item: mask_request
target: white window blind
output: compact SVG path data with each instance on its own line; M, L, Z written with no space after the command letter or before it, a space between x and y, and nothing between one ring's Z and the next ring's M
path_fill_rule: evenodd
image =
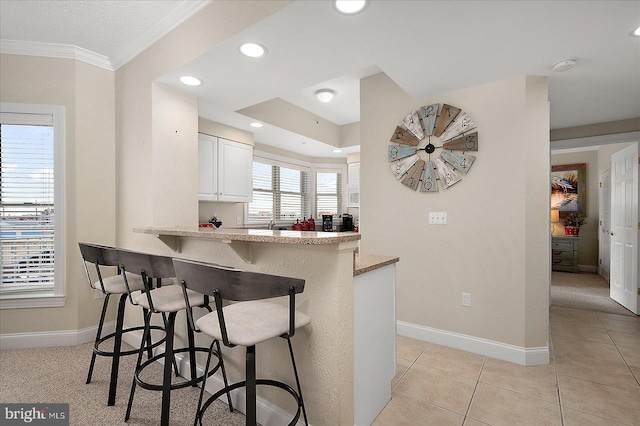
M309 173L304 170L286 166L277 162L264 159L253 161L253 200L248 206L248 218L250 222L271 221L293 221L309 216L310 209L309 202L310 198L309 191Z
M2 262L2 279L0 283L1 293L54 290L54 240L55 236L54 161L54 120L51 114L38 114L8 113L3 112L0 116L0 238L1 242L0 255Z
M318 172L316 175L316 217L320 217L323 215L337 215L342 213L342 173L338 172Z

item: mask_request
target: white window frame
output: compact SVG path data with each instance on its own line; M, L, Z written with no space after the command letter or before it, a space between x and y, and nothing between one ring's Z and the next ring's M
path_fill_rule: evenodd
M307 171L309 174L310 198L310 212L315 215L316 207L316 172L338 172L342 173L342 183L341 187L343 204L343 209L346 209L345 198L347 190L346 184L347 168L347 164L313 163L280 155L257 150L254 150L254 161L260 162L262 160L275 165ZM264 221L248 221L248 203L244 203L244 225L249 227L256 226L263 226L267 223ZM292 226L291 220L279 220L275 221L276 225L285 226ZM319 224L318 218L314 218Z
M317 214L317 206L315 205L317 197L316 189L316 183L317 173L341 173L341 186L338 191L341 193L341 202L342 212L338 211L334 217L334 224L342 213L346 213L347 204L345 196L346 190L347 185L345 181L347 176L346 173L346 165L342 166L336 165L325 164L323 165L319 165L315 168L313 178L313 183L312 194L314 198L313 201L313 211L316 216Z
M2 102L0 106L1 113L53 115L54 171L54 227L55 231L54 248L54 285L52 290L38 291L22 291L0 292L0 309L58 307L64 306L65 300L65 284L66 280L65 259L66 239L64 229L65 213L64 209L65 201L64 195L65 187L64 173L65 169L64 163L65 155L64 145L65 139L65 111L64 106L52 105L6 103Z

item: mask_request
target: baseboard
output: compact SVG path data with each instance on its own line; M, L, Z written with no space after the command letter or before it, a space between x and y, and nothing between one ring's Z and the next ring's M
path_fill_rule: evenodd
M257 422L264 426L272 426L287 424L291 421L294 413L289 413L277 406L258 397L257 402ZM235 409L246 414L246 392L242 389L237 389L231 392L232 403ZM180 376L187 378L190 374L190 363L187 354L176 354L176 361ZM222 379L214 375L207 379L205 390L211 394L216 392L224 387L224 383ZM123 341L134 347L139 347L142 337L142 331L128 333L123 336ZM197 363L196 368L198 375L204 374L204 367ZM154 350L154 354L163 352L162 345ZM304 426L304 419L299 419L297 426ZM227 397L220 397L220 401L227 404ZM164 360L161 358L157 361L164 365ZM224 345L221 350L224 351Z
M2 350L65 346L73 346L94 341L97 331L98 325L78 330L58 331L27 333L17 333L0 335L0 349ZM104 324L102 334L104 335L115 332L115 321Z
M592 265L578 265L578 270L581 272L593 273L597 273L597 267Z
M397 321L397 333L400 335L436 344L466 351L526 366L541 365L545 365L549 363L549 348L545 347L525 348L494 341L437 329L400 321Z

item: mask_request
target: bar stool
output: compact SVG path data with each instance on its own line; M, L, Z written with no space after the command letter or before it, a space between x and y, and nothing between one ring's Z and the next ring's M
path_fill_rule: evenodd
M308 315L295 310L295 295L303 292L305 283L302 279L290 278L236 270L198 262L174 259L176 278L182 287L185 300L189 297L191 291L214 297L216 311L205 315L195 322L191 310L187 308L187 314L190 327L206 334L216 340L222 340L225 346L232 347L238 345L246 347L246 376L245 381L234 383L215 393L202 405L203 395L206 379L203 383L199 399L195 422L202 424L202 417L210 404L224 394L241 387L246 387L246 425L256 426L256 385L274 386L284 390L293 396L298 406L297 412L289 425L293 425L299 420L301 409L306 425L308 422L293 351L290 339L295 334L295 330L310 323L311 319ZM297 392L291 386L279 381L256 378L255 345L259 343L278 336L287 340L292 365L297 387ZM263 300L288 295L288 306ZM222 307L222 300L239 302ZM207 364L209 364L211 354L216 354L212 345Z
M213 352L219 360L214 367L209 371L209 363L202 376L198 376L196 370L196 352L206 352L211 355L209 348L195 346L193 330L187 326L189 347L174 349L174 329L176 315L179 311L194 307L204 308L211 312L208 296L194 292L188 292L185 298L181 287L176 285L164 286L153 286L154 280L176 276L171 257L126 251L118 251L118 260L120 267L125 273L134 272L141 275L146 291L137 298L135 302L144 308L148 310L142 342L139 351L127 409L125 417L125 423L130 417L136 386L151 390L162 391L161 425L169 426L171 391L190 386L195 386L209 376L213 375L220 368L226 387L227 379L222 358L217 350ZM144 343L150 333L151 315L159 313L163 315L168 314L166 321L166 337L164 353L152 357L143 363L142 359L145 348ZM180 382L172 383L172 363L178 375L174 354L188 351L190 364L190 379ZM164 357L163 377L162 384L153 384L141 379L141 374L145 367Z
M127 282L118 269L118 275L102 278L102 267L118 267L117 250L112 247L80 242L79 247L83 260L83 264L90 287L95 290L100 290L104 295L104 300L96 337L94 343L90 365L86 381L88 385L91 381L97 355L111 357L112 361L108 400L108 406L115 405L120 356L137 354L139 350L122 351L121 346L123 334L136 331L143 330L145 326L140 326L123 329L125 305L127 298L131 300L131 292L145 290L141 275L127 274ZM120 295L116 320L116 328L114 332L102 337L102 331L109 302L111 295ZM152 349L164 342L164 337L154 344L148 339L146 348L150 357ZM113 351L104 350L99 347L110 338L114 341ZM93 280L89 271L88 264L94 264L97 281ZM162 327L153 326L152 329L165 331ZM174 282L170 280L164 284L171 284ZM146 320L146 313L142 315Z

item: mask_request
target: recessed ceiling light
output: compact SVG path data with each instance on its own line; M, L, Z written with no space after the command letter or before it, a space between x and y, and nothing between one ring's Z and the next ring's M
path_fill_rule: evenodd
M316 99L317 98L320 102L326 103L330 102L334 97L335 96L335 92L333 90L329 89L321 89L315 92Z
M564 59L556 62L552 65L552 67L553 71L557 72L561 72L566 71L573 68L576 64L576 61L572 59Z
M630 33L630 35L636 37L640 37L640 25L639 27L635 29L635 30Z
M256 122L253 122L249 124L251 127L257 128L260 128L264 126L262 123Z
M366 0L335 0L333 3L336 10L344 14L348 14L349 15L354 14L360 12L364 8L366 4Z
M242 44L239 48L240 52L246 56L253 58L257 58L262 56L266 54L266 48L258 43L251 42Z
M191 86L198 86L202 84L201 80L195 77L191 76L184 76L180 77L180 80L183 84Z
M343 151L340 149L334 149L333 152L336 153L340 153Z

